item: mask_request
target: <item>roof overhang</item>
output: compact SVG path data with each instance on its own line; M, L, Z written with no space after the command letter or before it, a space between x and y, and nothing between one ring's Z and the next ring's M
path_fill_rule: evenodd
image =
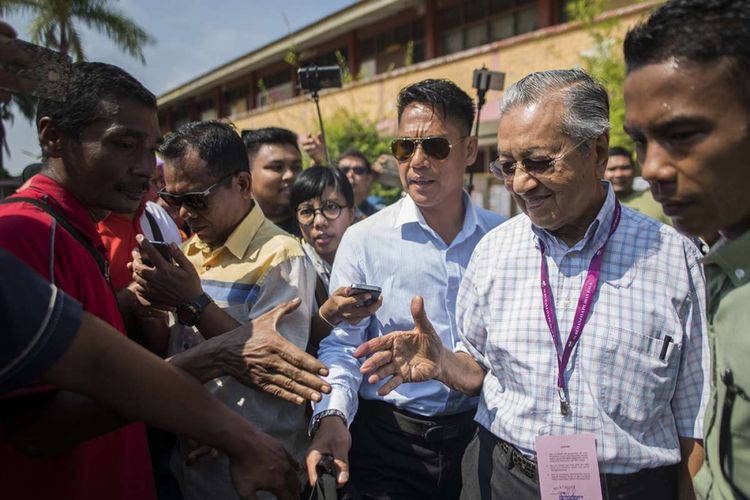
M208 72L182 85L159 96L156 102L160 107L180 99L198 94L217 86L232 81L240 75L261 67L271 62L280 61L292 46L301 50L328 41L360 27L372 24L405 9L423 4L422 0L363 0L332 14L285 37L272 42Z

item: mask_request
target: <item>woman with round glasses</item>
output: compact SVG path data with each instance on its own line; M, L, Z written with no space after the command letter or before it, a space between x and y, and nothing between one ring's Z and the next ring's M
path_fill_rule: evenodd
M370 298L366 294L349 297L350 287L342 287L336 290L329 296L328 291L330 274L335 255L344 233L354 219L354 197L351 185L347 178L336 169L322 166L313 166L299 174L292 188L291 207L299 225L303 239L302 246L315 268L318 275L315 297L319 306L317 315L313 317L310 339L310 352L317 351L318 344L331 330L335 325L344 320L355 323L375 312L380 304L380 300L369 306L363 308L360 304Z

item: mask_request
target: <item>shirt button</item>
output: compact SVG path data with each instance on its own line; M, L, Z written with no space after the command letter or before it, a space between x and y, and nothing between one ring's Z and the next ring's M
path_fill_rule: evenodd
M735 276L739 279L740 279L744 278L746 273L745 272L743 269L736 269L735 272Z

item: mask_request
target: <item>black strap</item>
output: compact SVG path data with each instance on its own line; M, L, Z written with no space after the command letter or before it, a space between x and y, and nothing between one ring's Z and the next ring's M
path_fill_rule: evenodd
M97 263L100 271L108 283L110 283L109 268L109 264L107 260L90 242L86 237L82 234L61 214L46 202L46 195L43 200L35 199L37 198L19 197L7 198L0 201L0 205L14 203L27 203L32 205L47 213L52 217L91 254Z
M152 232L153 238L156 241L164 241L163 235L154 216L149 212L147 206L144 210L144 213L147 219Z
M738 490L731 478L731 473L726 470L729 466L733 467L731 453L731 416L735 400L737 396L749 402L750 398L742 388L734 384L733 373L731 369L727 368L720 377L726 388L719 431L719 465L724 479L731 488L737 498L744 498L743 493Z

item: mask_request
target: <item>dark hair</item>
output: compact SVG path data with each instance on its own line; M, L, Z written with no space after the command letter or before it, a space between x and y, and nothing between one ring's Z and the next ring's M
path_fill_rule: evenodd
M197 151L201 159L206 161L209 174L215 178L220 178L241 171L249 171L249 163L242 140L233 125L217 121L204 121L184 124L175 131L167 136L159 148L159 153L164 160L182 159L192 150Z
M363 162L368 172L371 172L371 165L369 161L365 155L361 151L354 149L349 149L339 156L336 162L337 167L343 158L357 158Z
M726 61L729 77L734 81L732 86L740 95L741 99L750 106L750 91L747 83L750 78L750 3L746 0L672 0L659 7L648 19L628 31L624 43L624 55L628 73L648 64L660 63L673 58L687 62L710 64Z
M346 176L336 169L323 166L313 166L299 173L294 183L292 189L290 205L293 213L295 213L300 204L309 200L321 197L326 188L331 187L336 191L341 193L345 198L348 207L354 207L354 197L352 187Z
M84 128L106 115L107 110L99 105L102 101L131 99L147 107L157 109L156 97L131 75L117 66L95 62L78 62L71 65L70 79L65 102L57 102L43 99L39 101L36 118L37 124L42 117L51 117L56 125L65 135L78 140Z
M284 144L293 146L298 151L300 151L298 144L298 138L295 133L287 129L276 127L266 127L257 129L245 130L241 131L242 140L246 149L246 153L249 158L253 158L263 144Z
M401 89L397 97L398 117L399 123L406 107L414 102L428 105L446 121L451 120L466 135L470 135L474 119L474 104L472 98L452 81L444 79L426 79Z
M608 151L608 157L619 156L623 156L627 157L630 162L631 166L635 166L633 161L633 157L631 152L626 148L619 146L611 146Z

